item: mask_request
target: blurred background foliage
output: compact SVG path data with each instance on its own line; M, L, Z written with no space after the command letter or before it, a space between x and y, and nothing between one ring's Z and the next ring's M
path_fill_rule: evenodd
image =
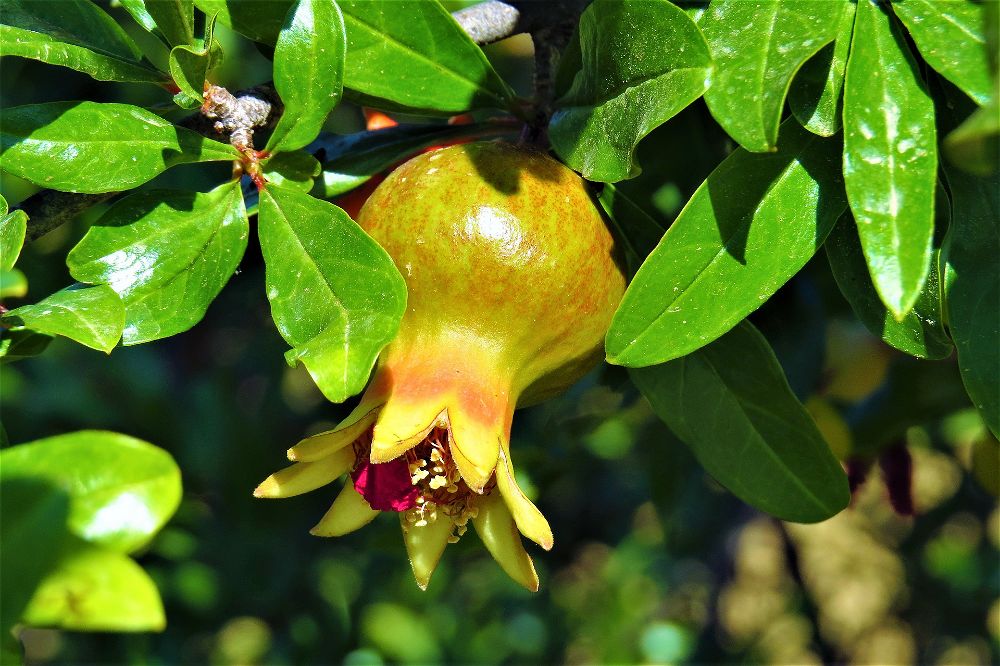
M239 271L194 330L153 344L115 349L110 358L57 337L45 355L0 369L4 426L14 444L83 428L104 428L139 437L171 451L183 471L185 492L181 510L138 560L154 577L164 598L169 626L163 634L90 634L26 630L27 663L215 663L220 664L343 663L808 663L812 662L978 664L1000 661L998 446L963 395L955 359L917 362L879 342L858 323L839 294L822 253L752 317L774 347L797 394L806 402L837 455L869 473L848 510L821 525L788 525L752 510L719 487L655 417L619 368L604 366L560 399L518 413L514 428L514 456L526 487L553 527L557 546L548 554L532 548L543 589L532 595L508 579L472 537L450 548L426 593L414 585L395 521L384 517L369 528L339 539L319 539L307 533L337 492L316 492L278 503L252 499L251 490L280 463L289 444L332 426L354 406L326 403L303 368L289 369L265 299L263 261L252 242ZM700 100L658 129L639 146L643 174L619 186L666 226L701 181L733 147ZM97 82L82 74L21 59L6 59L0 74L0 106L80 98L167 108L170 98L156 88ZM62 259L105 206L25 247L20 265L29 279L29 303L72 282ZM218 26L226 58L212 78L232 90L269 79L270 65L249 42ZM888 438L911 454L914 517L900 516L889 505L884 475L869 457ZM485 48L500 73L525 95L531 87L531 39L521 36ZM228 164L177 166L147 186L200 189L227 176ZM361 110L344 102L330 117L326 129L342 133L364 129ZM147 53L156 53L156 40L135 26L120 7L109 8ZM0 191L13 205L33 192L34 185L3 175Z

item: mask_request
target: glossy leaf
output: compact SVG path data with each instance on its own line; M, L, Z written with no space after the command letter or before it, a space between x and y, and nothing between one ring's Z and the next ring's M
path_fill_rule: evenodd
M0 584L4 594L0 595L0 633L6 637L18 621L40 582L55 564L58 552L66 535L66 524L69 502L65 493L52 484L40 479L0 479L0 495L3 499L3 519L0 523Z
M4 110L3 123L0 127L0 168L41 186L64 191L94 193L126 190L146 182L169 167L182 163L239 159L239 153L231 146L205 138L189 130L177 127L144 109L130 105L83 102L58 102L11 107Z
M287 188L296 189L307 192L312 189L315 178L320 174L321 166L314 156L304 151L293 151L280 153L268 159L264 164L264 174L266 181Z
M146 31L151 32L156 29L156 23L145 7L145 0L118 0L119 4L130 14L137 23L143 27Z
M844 77L852 36L856 5L851 2L842 2L843 8L835 42L826 46L804 64L796 75L788 96L790 108L801 124L812 132L822 136L832 136L841 128L842 94Z
M874 334L893 347L919 358L940 359L950 355L953 348L944 329L944 318L940 284L937 267L938 252L932 253L929 277L914 307L901 321L897 321L880 300L872 285L854 221L849 214L840 219L824 245L833 274L841 291L862 323Z
M0 364L21 360L35 356L43 352L51 341L53 337L28 330L8 330L0 327Z
M192 45L183 44L174 47L171 51L169 57L169 68L174 82L187 97L199 104L204 101L204 90L207 74L221 59L222 55L221 48L214 38L215 17L209 17L206 21L204 35Z
M487 135L482 126L475 125L403 125L372 131L343 135L322 135L308 149L322 157L322 181L320 192L324 197L331 198L355 188L368 180L374 175L424 148L463 137Z
M304 147L317 136L327 116L342 96L346 41L343 16L334 0L298 0L289 14L277 40L274 58L274 85L284 105L284 110L267 144L267 151L291 151Z
M172 46L193 44L194 39L194 16L192 0L144 0L145 9L167 41Z
M9 311L0 320L4 326L16 330L25 329L48 335L60 335L74 340L88 347L110 353L121 337L124 324L124 307L117 294L110 288L104 285L95 286L75 285L57 292L35 304L22 306Z
M252 40L269 45L274 45L294 0L253 0L252 2L227 0L194 0L194 5L209 16L215 15L220 22Z
M150 190L135 193L115 203L68 255L67 264L75 279L89 283L106 284L118 294L125 305L125 324L122 343L126 345L138 344L180 333L195 325L238 267L247 243L248 223L239 182L232 181L208 193Z
M897 319L901 319L914 305L928 275L931 251L937 164L936 136L933 105L903 36L890 17L871 0L859 1L851 52L847 68L844 96L844 169L846 189L874 285L882 300Z
M70 499L69 530L83 540L122 552L132 552L146 544L174 513L181 498L180 471L168 453L148 443L119 433L92 430L60 435L5 449L0 454L0 479L44 479L65 491Z
M656 364L688 354L725 333L762 304L810 259L846 206L839 164L840 142L809 134L792 119L783 125L776 153L754 154L740 148L727 158L700 186L633 279L612 322L606 341L609 362L634 367Z
M617 188L606 183L598 199L612 224L622 245L630 271L633 275L659 242L665 232L664 228Z
M83 72L98 80L108 81L164 83L167 77L142 60L141 53L133 41L115 21L94 3L88 0L4 0L3 12L0 16L0 56L21 56Z
M5 271L12 269L16 262L24 243L27 221L27 216L21 209L9 213L7 202L0 197L0 270Z
M31 626L56 627L73 631L161 631L165 626L165 616L159 593L154 583L141 567L126 555L82 542L75 542L62 552L56 568L43 580L24 613L24 621Z
M805 62L836 37L844 2L798 0L767 0L752 2L737 0L723 0L713 3L697 22L708 42L716 67L711 87L704 96L713 116L732 138L748 150L755 152L771 151L775 147L785 99L794 75Z
M509 108L515 94L494 70L481 50L437 1L391 0L342 0L338 3L342 11L347 32L347 57L344 78L344 86L372 97L385 99L415 110L455 113L482 108Z
M962 379L968 393L990 430L997 436L1000 431L1000 264L997 259L997 249L1000 245L1000 177L981 178L952 169L947 169L953 207L952 222L942 253L945 261L944 278L949 329L956 348Z
M630 370L630 376L659 417L687 444L706 471L743 501L786 521L817 522L829 518L846 507L850 499L847 478L809 414L793 394L775 356L762 335L746 321L721 338L693 354L661 365Z
M385 251L362 231L340 208L295 190L271 186L261 192L258 224L261 246L266 265L266 285L274 319L282 336L293 348L286 356L289 362L302 361L325 396L333 402L341 402L364 387L379 352L394 336L405 308L406 294L403 279Z
M707 45L699 30L683 11L666 0L626 3L615 0L596 0L583 12L578 30L582 65L566 95L556 102L557 109L550 122L549 135L554 149L565 162L589 180L614 182L638 175L640 169L634 160L635 147L643 137L702 95L708 87L712 64Z
M985 32L984 3L968 0L904 0L891 5L896 16L902 21L924 59L933 68L958 87L982 107L992 98L993 82L990 74Z

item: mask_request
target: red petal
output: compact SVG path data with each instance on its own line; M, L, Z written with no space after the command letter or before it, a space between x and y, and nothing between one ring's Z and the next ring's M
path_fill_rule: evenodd
M375 464L365 461L356 469L351 474L355 489L361 494L372 508L377 510L402 512L414 507L419 493L418 488L412 484L408 466L405 457L401 457L387 463Z

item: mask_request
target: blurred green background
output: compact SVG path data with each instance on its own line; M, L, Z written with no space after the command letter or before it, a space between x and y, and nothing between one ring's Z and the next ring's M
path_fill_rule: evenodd
M822 662L980 664L1000 661L998 447L965 401L954 360L917 363L872 338L852 316L820 255L752 318L776 348L794 389L812 410L836 453L846 459L887 440L906 444L914 460L913 489L917 518L894 514L876 464L847 512L811 527L781 523L746 507L705 475L685 448L658 422L618 368L600 367L563 398L517 413L513 433L515 461L528 491L554 527L556 546L549 554L531 546L542 590L529 594L508 579L472 535L448 549L426 593L413 583L397 523L389 515L343 539L320 539L307 534L337 493L334 487L282 501L255 500L252 488L283 462L286 447L331 426L353 406L325 403L304 370L284 365L284 346L269 316L260 251L252 241L240 269L197 328L173 338L104 355L58 338L41 357L0 368L3 421L13 444L83 428L111 429L143 438L173 453L184 474L185 497L179 513L138 560L154 577L164 598L169 626L162 634L85 634L30 629L24 636L29 663L273 664L292 663L818 663ZM621 187L666 226L712 168L733 148L700 101L654 132L639 147L643 174ZM169 108L169 95L152 87L100 83L68 70L8 57L0 70L0 106L55 100L125 101L160 110ZM70 283L64 256L102 209L27 246L18 265L28 276L30 303ZM270 64L251 44L219 26L226 59L211 79L234 90L269 79ZM531 88L531 41L517 38L486 48L499 70L524 94ZM207 190L229 176L227 164L173 168L148 186ZM328 130L344 133L363 128L361 110L344 103L330 118ZM5 175L0 190L13 204L34 192L33 186ZM141 30L129 32L153 54L156 41ZM134 27L121 8L110 8L123 25Z

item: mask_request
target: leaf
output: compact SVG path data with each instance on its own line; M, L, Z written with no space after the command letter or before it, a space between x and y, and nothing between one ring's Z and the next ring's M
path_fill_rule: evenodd
M221 46L214 39L214 27L216 18L212 16L207 18L203 37L197 40L194 45L177 45L171 51L169 57L169 68L174 82L185 96L197 104L203 103L206 77L208 73L222 58Z
M852 212L857 223L864 253L878 294L898 321L913 307L928 275L932 241L937 159L933 104L903 36L891 19L871 0L858 3L853 41L846 73L843 117L845 138L844 157L845 184Z
M732 138L750 152L774 151L785 98L795 74L805 62L836 37L844 2L798 0L766 0L755 2L736 0L723 0L713 3L697 22L709 45L716 67L711 87L704 96L713 116Z
M0 364L3 364L35 356L43 352L51 341L53 337L28 330L7 330L0 326Z
M995 174L989 178L980 178L945 166L952 197L952 222L942 252L944 263L945 300L950 334L955 344L961 376L967 392L983 419L995 436L1000 432L1000 264L997 260L997 249L1000 245L1000 176Z
M73 541L71 546L63 551L56 568L42 582L25 612L24 621L31 626L50 626L75 631L160 631L165 628L166 620L159 593L154 583L138 564L123 554L84 543Z
M6 201L0 198L0 271L9 271L15 264L24 243L27 223L27 214L22 210L16 210L9 213Z
M132 105L85 102L58 102L11 107L4 110L3 124L0 128L0 168L38 185L56 190L87 193L100 193L130 189L149 180L171 166L193 162L235 160L241 156L232 146L204 138L192 131L178 127L141 108Z
M194 17L192 0L145 0L144 4L147 12L168 42L172 46L193 44L194 38Z
M0 523L0 583L3 593L0 597L0 635L7 636L18 621L40 582L56 563L56 556L65 537L69 503L64 491L43 480L29 479L3 479L0 483L0 495L3 499L3 519Z
M623 248L630 269L630 273L634 274L648 255L653 251L665 232L664 228L617 188L610 184L605 184L598 200L611 221Z
M27 281L25 276L20 270L14 269L0 269L0 299L9 298L23 298L27 293Z
M928 359L942 359L950 355L953 348L944 329L944 317L937 266L938 252L932 253L929 277L914 307L901 321L897 321L880 300L871 283L854 220L846 213L837 223L824 245L831 268L840 290L862 323L874 334L893 347L916 357Z
M986 23L983 3L966 0L905 0L891 5L895 14L905 26L925 61L939 73L958 87L982 107L992 98L993 83L989 68L988 54L984 29Z
M249 228L239 183L234 180L206 193L159 190L143 190L117 201L88 232L67 257L67 264L73 277L82 282L107 285L117 293L125 307L124 345L133 345L171 336L189 329L201 320L209 306L236 270L246 248Z
M273 317L282 336L293 348L286 356L290 362L301 360L325 396L333 402L340 402L363 389L379 351L395 336L406 302L405 283L387 253L370 238L340 208L300 192L276 186L270 186L261 192L258 223L261 246L266 266L266 284Z
M308 149L321 156L322 168L322 182L319 190L323 197L331 198L351 190L366 182L374 175L425 148L460 138L485 135L482 125L403 125L372 131L343 135L323 134Z
M761 334L746 321L716 341L686 357L655 366L630 370L630 377L652 406L655 413L688 445L705 470L742 500L780 519L798 522L819 522L845 509L850 499L847 478L809 414L791 392L777 359Z
M610 363L636 367L655 364L683 356L719 337L752 312L805 265L821 244L845 207L839 160L840 141L816 137L790 119L783 124L776 153L754 154L738 148L700 186L633 279L613 320L605 342Z
M156 23L145 8L145 0L118 0L119 4L130 14L137 23L143 27L146 31L151 32L156 29Z
M250 2L233 2L233 0L194 0L194 5L209 16L216 15L220 22L252 40L268 45L274 45L294 0L254 0Z
M970 173L979 176L984 177L996 172L1000 163L1000 103L995 99L984 107L977 110L960 125L948 134L944 143L945 152L950 161Z
M615 182L638 175L640 169L634 160L635 147L643 137L702 95L708 87L712 64L707 45L698 28L683 11L666 0L652 0L640 3L624 3L617 0L596 0L583 12L578 31L583 66L566 95L558 101L549 126L549 135L554 149L566 163L592 181Z
M140 53L130 38L109 16L89 0L49 0L42 2L27 0L5 0L4 11L0 28L0 56L18 56L76 70L102 81L143 82L160 85L167 81L167 77L142 60Z
M506 109L512 106L514 93L495 71L481 50L437 1L391 0L341 0L339 4L347 32L347 56L344 77L344 86L369 96L388 100L417 111L431 111L452 114L477 109L491 108Z
M267 144L266 151L291 151L304 147L317 137L327 116L342 96L346 42L343 16L334 0L298 0L289 14L277 40L274 58L274 84L284 106L283 112Z
M112 289L103 285L91 287L83 285L74 285L55 293L36 304L22 306L9 311L0 318L0 323L15 330L27 329L39 333L64 336L91 348L110 353L121 337L124 323L124 308L120 299Z
M791 110L800 123L812 132L821 136L832 136L841 128L842 95L844 76L852 37L855 14L855 4L845 1L835 42L826 46L804 64L797 74L789 91L788 99Z
M308 192L312 189L315 178L320 174L321 166L314 156L304 151L281 152L264 162L264 175L267 182L287 188Z
M12 479L44 479L66 492L70 500L68 527L72 533L88 542L125 553L133 552L147 543L163 526L176 510L181 496L180 472L171 456L163 450L139 439L108 431L85 430L43 439L5 449L0 454L0 477L5 481Z

